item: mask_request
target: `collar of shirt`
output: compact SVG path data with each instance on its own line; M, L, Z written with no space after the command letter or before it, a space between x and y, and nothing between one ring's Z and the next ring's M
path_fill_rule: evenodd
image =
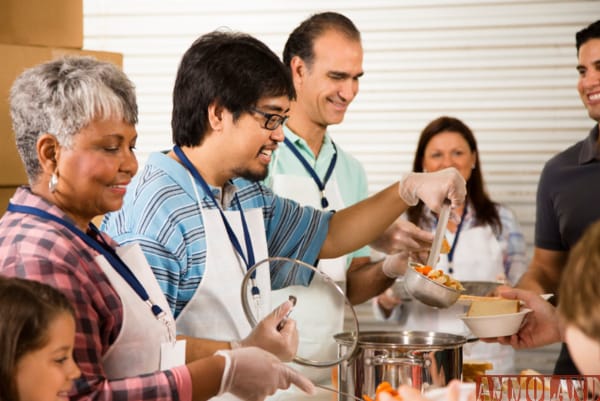
M49 213L64 220L66 220L75 225L75 223L64 211L57 206L49 202L45 199L33 193L29 186L20 186L16 191L11 200L15 204L28 206L37 208ZM119 245L105 233L100 233L105 241L112 247L114 248ZM86 233L96 238L96 234L87 229ZM58 224L53 222L52 224Z
M332 158L335 151L331 138L326 131L318 157L316 159L314 154L308 145L306 140L296 134L286 125L284 127L284 134L299 150L303 157L308 161L318 174L321 173L320 168L321 164L325 170L328 167L329 163ZM287 146L282 143L277 146Z
M237 189L235 185L228 181L224 185L223 189L210 186L212 190L214 198L222 205L223 209L228 209L231 205L236 193Z
M599 130L599 125L597 124L590 132L587 138L583 142L581 150L579 156L579 164L586 164L600 159L600 153Z
M195 181L190 179L189 171L183 165L166 155L160 152L153 152L147 160L146 165L166 172L172 180L176 182L191 198L195 199L196 197L193 186ZM221 188L210 186L213 195L219 204L226 210L230 207L238 188L230 182L227 182L221 191ZM198 184L199 196L205 198L209 194L205 194L202 189ZM213 203L207 197L204 203L210 205Z

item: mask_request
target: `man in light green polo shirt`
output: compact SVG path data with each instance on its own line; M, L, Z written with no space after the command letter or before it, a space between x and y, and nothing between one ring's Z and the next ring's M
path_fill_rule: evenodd
M316 208L338 210L358 202L367 197L367 176L360 162L333 142L327 131L328 125L341 123L347 108L358 93L359 79L363 74L362 64L363 56L360 33L349 18L337 13L327 12L313 15L299 25L290 35L284 49L283 61L290 69L297 95L290 107L289 118L284 127L285 138L273 155L265 184L278 194ZM320 260L318 267L346 291L348 299L354 304L362 303L385 290L406 267L406 258L391 255L378 262L371 262L369 248L365 247L341 258ZM327 288L309 288L302 294L296 294L302 303L312 302L320 313L304 317L294 314L301 330L308 332L316 340L314 346L302 356L315 360L324 360L326 355L336 355L331 336L343 330L344 305L339 299L335 301L326 296ZM330 375L329 369L310 369L295 365L314 381L329 385ZM302 399L302 395L290 390L278 393L273 400ZM315 399L330 400L330 394L324 393Z

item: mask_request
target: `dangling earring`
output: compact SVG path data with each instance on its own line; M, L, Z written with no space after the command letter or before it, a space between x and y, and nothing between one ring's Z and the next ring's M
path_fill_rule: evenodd
M55 171L53 173L48 184L49 190L52 194L53 193L56 191L56 187L58 183L58 176Z
M472 166L472 170L474 170L476 166L475 165L474 163Z

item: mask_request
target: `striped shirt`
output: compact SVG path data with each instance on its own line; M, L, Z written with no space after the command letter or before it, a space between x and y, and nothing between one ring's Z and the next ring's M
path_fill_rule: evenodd
M119 243L138 242L142 248L167 299L176 318L193 296L204 275L206 259L206 246L204 225L200 207L196 198L196 190L201 198L201 208L215 209L215 205L182 165L162 153L155 153L150 156L144 169L134 179L129 187L121 211L106 215L102 227ZM315 263L327 233L331 212L323 212L307 207L302 207L295 202L275 195L261 184L238 178L224 187L223 194L219 188L211 188L216 199L223 199L224 210L238 210L237 203L231 201L236 193L243 209L262 208L269 255L299 259L310 264ZM296 272L282 269L271 269L271 282L274 289L295 283L304 283L308 278L296 276Z
M152 374L108 381L102 366L102 359L119 334L123 320L123 308L119 297L106 276L94 259L97 254L72 232L58 223L35 216L8 211L0 221L0 274L39 281L59 289L68 297L76 311L76 330L74 358L82 373L70 394L70 400L124 400L156 401L179 400L182 392L191 394L191 381L185 366L168 371L158 371ZM12 203L39 208L60 218L68 220L64 212L34 194L27 188L21 186L12 198ZM105 236L112 246L117 245Z

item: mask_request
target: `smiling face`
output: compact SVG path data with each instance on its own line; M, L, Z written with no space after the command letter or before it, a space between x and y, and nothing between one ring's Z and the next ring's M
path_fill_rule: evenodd
M581 99L588 112L589 116L595 121L600 122L600 39L592 39L582 44L579 50L577 71L579 72L579 79L577 87Z
M314 125L323 128L343 121L346 110L357 94L359 89L359 79L363 74L362 64L363 58L363 51L360 41L350 39L346 36L334 30L327 30L315 40L313 46L314 58L312 64L308 65L297 57L292 66L292 72L297 93L297 106L294 112L299 112Z
M75 332L75 323L73 317L67 313L61 313L49 324L47 343L41 348L27 353L20 358L16 365L16 379L17 389L20 401L63 401L68 400L67 394L73 385L73 380L79 376L80 372L72 357Z
M466 181L470 178L472 169L476 161L476 154L472 152L467 142L460 133L449 131L443 131L431 138L425 148L423 160L423 170L429 172L434 172L449 167L455 167L461 174Z
M94 121L74 135L71 147L59 147L56 153L56 158L58 181L56 191L52 194L54 203L69 215L81 227L85 227L93 217L121 208L127 185L137 171L138 165L133 151L137 137L135 127L115 118Z
M223 123L227 152L226 158L230 163L230 170L226 172L225 180L235 177L242 177L254 181L264 180L268 173L268 167L271 160L272 153L284 138L283 129L281 125L274 130L269 130L265 128L266 117L256 112L243 113L238 120L234 122L231 113L225 112ZM275 114L286 116L289 111L290 102L287 96L263 98L256 104L255 108L264 113Z

